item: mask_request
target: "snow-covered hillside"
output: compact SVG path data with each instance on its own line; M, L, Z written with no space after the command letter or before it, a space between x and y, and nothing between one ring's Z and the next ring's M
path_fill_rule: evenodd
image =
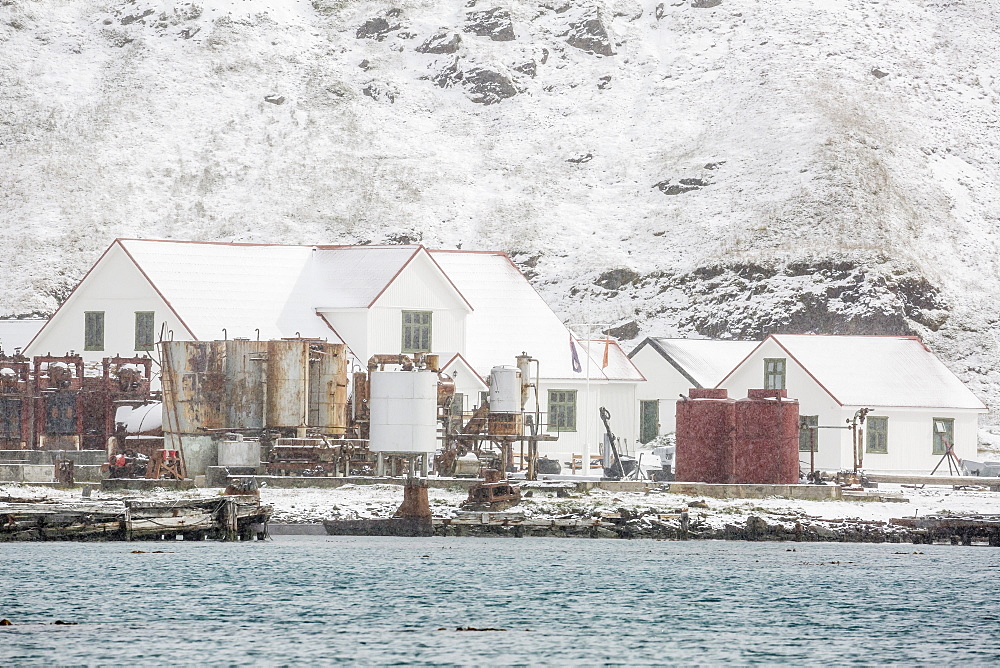
M754 337L770 331L918 333L992 406L1000 407L1000 365L996 338L1000 258L1000 72L995 36L1000 10L995 3L918 0L557 0L515 1L167 0L0 0L0 313L50 312L114 236L310 243L413 241L436 247L499 248L511 253L568 323L604 323L625 340L648 334Z

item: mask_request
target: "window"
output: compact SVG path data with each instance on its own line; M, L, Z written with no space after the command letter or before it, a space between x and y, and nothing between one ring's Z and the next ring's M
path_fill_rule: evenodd
M577 390L548 390L548 431L563 432L576 432L576 414Z
M154 312L135 312L135 351L150 351L154 349Z
M640 442L644 444L654 440L659 434L659 400L651 400L649 401L640 401Z
M933 445L932 454L939 455L945 455L948 446L953 446L954 442L954 420L945 418L932 418L933 426Z
M479 404L480 406L488 404L489 399L489 391L479 391Z
M432 311L402 311L402 353L425 353L431 351Z
M799 434L799 451L810 452L811 447L813 452L818 452L818 430L810 427L818 427L818 415L804 415L799 418L800 429Z
M888 417L876 417L868 416L866 419L866 453L885 454L888 452L887 446L888 422Z
M783 358L766 358L764 361L764 389L772 390L785 389L785 378L786 360Z
M104 351L104 312L85 312L85 340L84 351Z

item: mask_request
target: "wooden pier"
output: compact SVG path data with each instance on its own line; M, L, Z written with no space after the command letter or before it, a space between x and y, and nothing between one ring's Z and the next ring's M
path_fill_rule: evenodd
M182 538L188 540L218 539L223 540L250 540L255 536L262 538L266 533L266 525L271 513L271 506L261 506L258 497L251 495L228 495L208 498L165 501L133 500L93 502L36 502L0 501L0 541L57 541L62 540L99 541L153 540Z
M953 544L972 545L974 541L983 541L994 547L1000 547L1000 515L963 515L959 516L932 516L892 519L890 524L908 527L914 544L931 544L942 541L949 542Z

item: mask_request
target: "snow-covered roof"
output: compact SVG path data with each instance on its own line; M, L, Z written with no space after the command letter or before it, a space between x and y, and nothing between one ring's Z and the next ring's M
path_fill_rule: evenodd
M332 339L336 336L313 310L313 283L308 267L313 251L311 246L264 245L143 240L118 240L122 246L193 335L200 339L222 338L224 328L228 337L256 337L259 328L259 338L279 338L297 335Z
M416 255L425 251L418 245L368 246L296 246L125 239L118 241L195 337L203 339L222 337L224 327L228 336L258 336L265 338L300 336L336 339L336 335L316 313L316 309L369 308Z
M389 246L319 246L312 265L315 276L316 302L314 306L321 309L354 308L369 308L404 267L420 250L420 246L406 245Z
M12 355L16 349L24 349L40 330L47 321L43 319L0 319L0 348L5 354Z
M839 403L846 406L954 408L985 410L986 406L916 337L792 335L779 334L768 337L776 343Z
M524 352L541 361L541 377L563 379L581 379L586 377L585 347L577 340L578 353L584 372L573 371L570 347L570 332L506 255L498 252L456 251L429 251L433 257L475 310L467 318L465 358L485 377L494 365L513 364L516 356ZM643 380L642 376L615 344L608 356L616 361L605 370L601 369L604 348L602 342L598 349L593 347L590 368L590 378L597 380Z
M737 341L702 339L678 339L651 337L646 339L630 353L629 357L633 356L643 347L648 345L697 387L708 388L714 387L755 349L760 343L753 341Z

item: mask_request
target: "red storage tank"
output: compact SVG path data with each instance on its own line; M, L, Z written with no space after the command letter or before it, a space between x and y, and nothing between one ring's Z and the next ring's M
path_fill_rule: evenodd
M688 398L678 400L676 408L675 480L689 482L730 483L733 439L735 431L735 400L729 398L725 389L698 389L690 389Z
M787 390L751 390L748 391L748 397L735 402L735 430L732 481L736 483L779 484L796 484L799 480L798 442L799 426L799 408L797 400L787 400Z
M796 484L799 479L798 425L799 409L797 400L788 400L786 390L749 390L747 399L731 400L724 389L690 389L688 397L677 402L676 417L676 481L730 484Z

